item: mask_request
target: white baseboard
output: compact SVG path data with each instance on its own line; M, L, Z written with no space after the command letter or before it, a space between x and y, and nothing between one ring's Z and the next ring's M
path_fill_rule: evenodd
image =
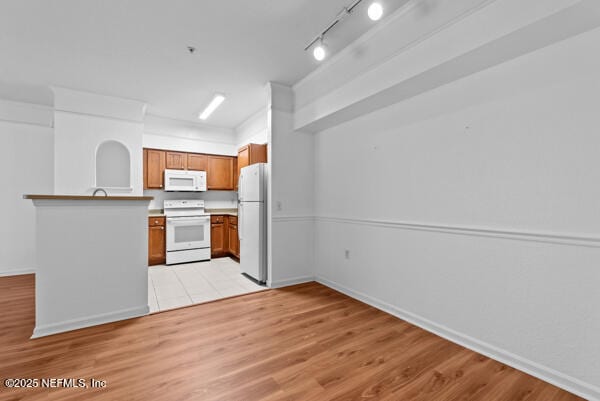
M282 280L274 281L267 281L267 286L270 288L280 288L308 282L315 281L315 277L313 276L302 276L304 277L299 277Z
M370 296L346 287L328 279L317 276L316 281L322 284L388 313L457 344L510 366L586 399L590 401L600 401L600 388L567 375L494 346L448 328Z
M95 315L90 317L65 321L48 325L36 326L33 332L32 339L73 330L84 328L117 321L143 316L149 314L149 305L136 307L108 313Z
M27 269L20 269L10 270L0 271L0 277L15 276L20 275L33 274L35 273L35 269L31 268Z

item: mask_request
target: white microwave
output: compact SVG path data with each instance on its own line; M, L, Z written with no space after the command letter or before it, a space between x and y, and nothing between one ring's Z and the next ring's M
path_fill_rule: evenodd
M164 173L165 191L197 192L203 191L207 191L206 176L206 171L174 170L166 169Z

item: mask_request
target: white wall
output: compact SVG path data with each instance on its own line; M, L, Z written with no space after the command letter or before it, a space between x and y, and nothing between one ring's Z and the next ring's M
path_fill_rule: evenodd
M13 105L20 109L18 117L13 113L3 113L0 119L0 178L3 188L0 198L0 208L3 212L3 223L0 227L0 276L5 275L34 272L36 266L35 239L35 210L31 202L22 198L24 194L52 193L54 184L53 165L53 131L51 127L51 111L41 110L42 115L38 115L39 109L34 106L23 104ZM10 122L3 119L19 120L21 122Z
M151 115L147 115L144 123L143 147L178 151L237 156L237 133L231 129L214 127L204 124L170 119ZM198 193L167 192L160 190L144 190L144 195L153 196L154 200L150 201L150 209L162 209L164 200L175 199L205 199L205 208L219 209L224 208L237 208L237 192L231 191L209 191Z
M268 117L267 108L265 107L252 115L235 129L236 133L236 141L238 149L243 146L250 143L263 144L268 142Z
M178 151L204 153L237 156L236 135L235 130L213 127L207 125L181 121L149 115L147 115L144 122L143 147Z
M144 195L154 197L149 206L150 209L163 209L164 200L177 200L200 199L205 200L205 209L237 209L237 192L233 191L215 191L215 190L197 193L193 192L167 192L160 190L144 190Z
M600 291L600 212L600 169L596 168L600 149L598 107L600 103L599 56L600 30L596 29L316 134L315 148L316 274L320 281L389 311L401 317L591 399L600 399L600 348L596 347L600 332Z
M156 198L151 204L151 209L161 209L164 199L182 198L182 194L168 194L161 191L142 191L142 146L185 151L237 155L236 135L233 130L208 127L196 124L143 115L143 103L126 99L122 99L59 88L53 88L56 97L55 108L0 99L0 164L4 191L0 201L0 207L6 212L0 234L0 275L34 272L36 266L35 243L35 215L31 201L23 200L21 195L29 193L51 194L56 193L82 194L92 192L95 179L95 168L94 159L96 147L104 140L116 139L126 144L131 153L133 191L125 193L114 193L122 195L137 195L143 192ZM236 192L218 191L209 191L202 194L189 196L205 199L207 208L236 208Z
M397 102L402 101L440 86L600 26L600 2L593 0L533 0L525 2L518 0L458 0L454 1L428 0L410 2L395 15L379 24L346 50L334 56L313 73L295 85L295 128L315 132L323 130ZM364 60L382 60L373 65ZM329 89L323 94L323 88Z
M314 135L293 130L292 95L291 88L272 83L268 85L269 106L268 119L270 179L268 204L269 210L269 267L268 282L273 288L312 280L314 276L313 241L314 223L313 215L314 161L313 153L314 145Z
M148 229L147 200L102 200L80 201L51 199L30 201L36 206L36 228L38 263L35 280L35 326L32 338L48 335L146 315L149 313L148 300Z
M115 140L120 142L130 151L130 176L131 190L106 189L110 195L141 195L143 190L143 156L142 151L143 119L146 105L141 102L60 88L53 88L55 99L54 131L55 135L55 167L54 171L55 183L54 193L59 194L72 194L79 195L92 193L96 186L96 165L95 157L98 146L106 140Z
M116 191L112 189L106 189L110 195L141 195L143 190L143 168L142 145L143 124L136 122L132 122L96 116L83 115L75 113L56 111L55 116L55 194L73 194L77 195L90 194L95 190L95 181L96 173L95 156L98 146L103 142L109 140L117 140L127 147L130 153L131 167L130 173L131 191Z

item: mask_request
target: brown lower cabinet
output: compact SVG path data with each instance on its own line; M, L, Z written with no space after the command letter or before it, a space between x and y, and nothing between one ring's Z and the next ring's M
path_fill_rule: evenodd
M226 240L228 240L228 236L226 234L226 220L228 216L211 216L211 257L218 257L225 256L226 250L227 249Z
M229 233L229 253L239 259L240 244L239 240L238 231L237 216L229 216L228 235Z
M211 218L211 257L218 258L216 257L233 256L239 259L239 239L237 233L237 216L221 215L213 215Z
M211 257L215 258L229 256L233 256L239 259L239 242L236 216L222 215L213 215L211 218ZM148 265L166 264L166 222L165 217L149 217L148 230Z
M166 226L165 217L149 217L148 236L148 262L149 266L166 263Z

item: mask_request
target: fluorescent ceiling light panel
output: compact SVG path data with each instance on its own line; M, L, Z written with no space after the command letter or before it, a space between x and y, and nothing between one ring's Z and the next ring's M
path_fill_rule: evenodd
M213 98L209 104L199 116L200 120L206 120L221 104L225 99L225 96L221 94L216 94Z

